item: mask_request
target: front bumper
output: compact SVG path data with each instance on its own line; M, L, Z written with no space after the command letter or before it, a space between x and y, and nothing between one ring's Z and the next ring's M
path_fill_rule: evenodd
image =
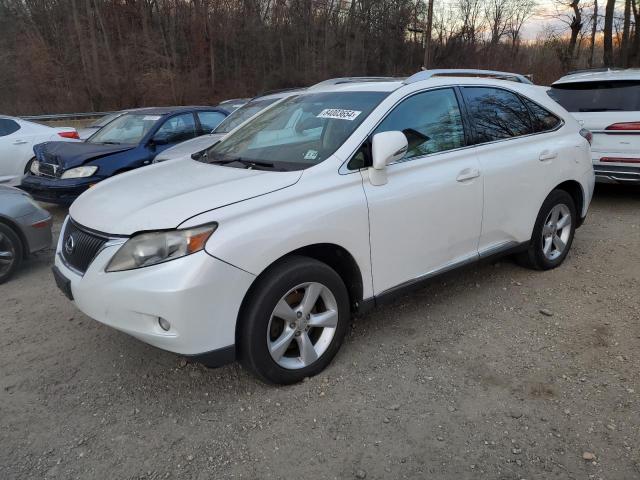
M31 174L28 174L23 177L19 188L31 194L36 200L51 203L63 205L69 205L80 195L89 188L100 181L102 179L94 177L63 179L35 176Z
M55 265L59 272L70 281L70 289L76 306L84 313L102 323L126 333L156 347L179 354L191 356L211 357L212 353L218 351L228 360L233 360L236 325L239 310L244 297L255 277L248 273L215 258L203 251L182 258L157 265L129 271L105 273L105 267L121 245L107 246L99 252L83 276L67 266L62 258L59 244L56 252ZM171 326L167 332L159 325L159 318L167 320Z

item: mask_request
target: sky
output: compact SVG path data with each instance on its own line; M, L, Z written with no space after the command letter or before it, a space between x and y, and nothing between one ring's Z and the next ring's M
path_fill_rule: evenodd
M530 40L535 40L539 33L543 32L546 26L551 26L555 29L561 29L565 28L565 24L557 19L549 18L548 15L555 14L556 10L553 0L541 0L537 9L537 14L526 23L523 28L523 38Z

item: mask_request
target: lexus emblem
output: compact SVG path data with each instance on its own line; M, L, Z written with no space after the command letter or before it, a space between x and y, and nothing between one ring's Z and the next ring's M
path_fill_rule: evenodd
M74 235L70 235L64 245L65 251L68 255L72 254L75 248L75 240L73 236Z

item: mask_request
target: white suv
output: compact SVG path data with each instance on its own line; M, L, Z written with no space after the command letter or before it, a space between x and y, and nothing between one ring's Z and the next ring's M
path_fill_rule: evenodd
M550 90L549 95L574 115L581 124L593 133L592 157L597 181L608 183L617 183L640 184L640 69L613 70L603 69L596 69L571 73L555 82Z
M338 352L352 315L441 273L493 255L516 253L523 263L539 270L560 266L569 251L575 230L586 216L594 185L589 146L577 122L539 87L494 79L435 77L427 70L402 81L329 85L279 101L213 146L201 158L166 162L108 179L86 192L72 206L58 243L54 271L58 285L86 315L161 348L217 365L237 359L266 382L291 383L320 372Z

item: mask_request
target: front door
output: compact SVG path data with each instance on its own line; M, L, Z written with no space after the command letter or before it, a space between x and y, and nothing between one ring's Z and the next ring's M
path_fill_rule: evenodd
M377 296L403 284L419 280L477 258L477 245L481 229L483 201L483 181L477 159L473 151L466 148L465 133L456 94L453 89L445 88L417 93L404 100L383 120L374 133L397 130L405 132L409 145L404 159L387 167L388 183L377 187L369 182L366 170L362 170L363 184L369 207L371 255L374 291Z

